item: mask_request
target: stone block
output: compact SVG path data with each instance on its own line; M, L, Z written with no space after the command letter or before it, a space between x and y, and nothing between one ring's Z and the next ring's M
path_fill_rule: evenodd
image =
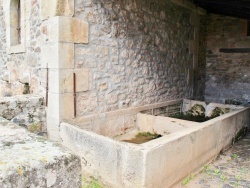
M54 43L44 43L41 48L41 57L42 67L44 68L61 69L74 68L74 44L72 43L66 43L56 42Z
M58 94L61 93L73 93L73 69L49 69L49 92Z
M81 188L81 165L79 157L70 153L70 151L63 148L57 144L42 137L29 133L24 129L0 117L0 159L1 163L0 168L0 186L5 188L20 187L47 188L51 187L69 188L67 187Z
M59 141L60 140L59 136L59 132L60 120L57 118L50 117L50 114L48 114L47 117L46 122L47 120L47 131L49 139L56 141Z
M48 100L47 115L48 116L55 118L59 118L60 114L60 113L59 110L60 112L59 106L60 108L59 95L61 94L48 93Z
M236 133L249 124L249 109L245 108L237 111L232 112L223 117L222 116L212 120L202 123L196 123L183 120L179 120L167 117L155 117L156 123L154 128L161 128L162 132L164 122L171 123L170 130L175 129L174 133L142 144L134 144L123 142L117 137L112 139L98 134L92 130L90 131L81 129L78 127L65 123L61 123L60 128L60 136L62 140L62 144L70 149L82 157L82 163L84 166L84 173L98 174L98 178L102 179L111 187L124 187L128 188L141 187L149 188L160 187L175 187L185 177L196 171L219 154L221 150L230 145ZM181 131L175 132L177 128L173 123L182 125L183 121L186 129Z
M73 94L58 94L50 93L49 91L48 98L48 103L47 116L57 119L61 120L66 119L70 119L74 118L74 99Z
M198 53L198 41L194 40L190 40L189 43L189 53L195 55L199 54Z
M81 92L88 91L89 89L89 70L87 69L77 69L74 71L76 75L76 92Z
M88 37L89 27L88 22L81 20L77 18L73 18L60 16L59 16L49 19L47 24L48 30L48 41L51 42L61 42L80 43L88 43Z
M0 117L3 117L23 127L24 127L32 132L38 132L42 130L45 130L46 123L45 119L45 109L43 105L43 99L41 96L35 95L15 95L17 96L9 97L1 97L0 100Z
M59 16L73 16L74 14L74 0L42 0L41 3L41 5L42 19L45 20L52 17Z

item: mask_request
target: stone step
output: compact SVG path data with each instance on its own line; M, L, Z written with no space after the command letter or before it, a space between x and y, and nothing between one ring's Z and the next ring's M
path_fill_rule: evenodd
M50 141L43 137L30 133L25 129L1 117L0 118L0 188L25 188L29 187L36 188L81 188L81 166L80 159L58 144L54 142Z

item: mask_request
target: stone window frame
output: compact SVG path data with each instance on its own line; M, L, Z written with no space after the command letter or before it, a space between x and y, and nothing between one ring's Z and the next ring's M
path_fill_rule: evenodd
M8 54L19 53L24 53L26 50L25 44L26 38L26 15L25 17L26 10L26 5L25 7L26 0L8 0L4 0L3 4L4 12L6 27L6 34L7 50ZM20 1L20 12L18 12L18 2ZM20 15L17 14L21 13L20 14ZM21 29L20 30L20 31L17 30Z

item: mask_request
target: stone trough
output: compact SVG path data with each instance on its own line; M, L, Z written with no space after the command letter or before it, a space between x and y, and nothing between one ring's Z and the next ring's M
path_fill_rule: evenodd
M60 127L60 136L62 140L62 144L74 151L77 155L81 156L83 172L94 175L95 177L104 181L112 187L140 188L169 187L176 185L184 178L190 174L199 170L203 165L207 163L218 155L220 151L228 147L235 139L238 133L249 128L250 124L250 109L231 105L213 104L208 105L203 102L189 100L177 101L169 103L169 106L162 106L155 108L144 109L141 113L137 113L134 128L128 132L119 133L115 136L102 135L90 130L83 130L80 126L67 123L62 123ZM172 113L181 112L187 112L196 104L202 105L206 111L206 115L211 113L217 107L227 109L227 113L213 119L200 123L166 117ZM140 144L127 143L122 140L134 137L139 132L148 132L161 134L162 137Z

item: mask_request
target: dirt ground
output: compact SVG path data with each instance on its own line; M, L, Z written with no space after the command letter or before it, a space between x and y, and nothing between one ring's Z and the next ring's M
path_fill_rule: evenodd
M182 185L176 186L179 188L237 188L250 188L250 133L249 133L229 149L220 155L209 165L205 165L200 173L196 175L191 174L191 175L182 181Z

